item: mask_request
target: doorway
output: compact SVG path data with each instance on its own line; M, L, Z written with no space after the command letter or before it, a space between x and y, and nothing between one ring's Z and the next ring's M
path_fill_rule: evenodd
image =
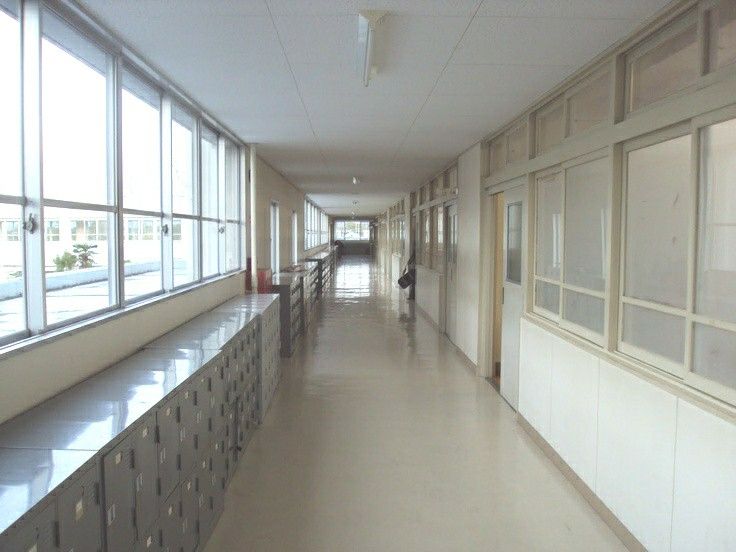
M457 321L457 250L458 236L457 231L458 227L457 222L457 204L453 203L444 209L446 236L446 242L445 255L446 259L445 298L445 331L451 342L456 343Z
M273 274L277 274L280 270L280 265L279 252L280 248L279 231L279 204L276 202L271 202L270 207L270 252L271 262L270 267Z
M525 205L525 186L521 185L494 195L492 204L494 225L493 292L492 350L491 355L492 361L491 382L499 391L502 396L515 410L518 406L520 330L520 322L523 309L523 256Z
M298 233L299 235L298 217L297 213L293 210L291 218L291 259L292 265L297 265L299 260L298 255L299 254L298 247Z

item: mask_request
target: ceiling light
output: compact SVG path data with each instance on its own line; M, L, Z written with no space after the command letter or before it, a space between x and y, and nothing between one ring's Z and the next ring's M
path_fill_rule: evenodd
M358 13L358 46L356 62L356 67L362 77L363 85L367 87L371 77L375 71L374 60L374 52L376 39L376 35L375 31L377 26L381 21L387 11L375 10L365 10Z
M353 177L352 181L354 185L358 185L359 183L359 181L357 177Z
M358 201L357 200L353 200L353 205L357 205L358 203Z

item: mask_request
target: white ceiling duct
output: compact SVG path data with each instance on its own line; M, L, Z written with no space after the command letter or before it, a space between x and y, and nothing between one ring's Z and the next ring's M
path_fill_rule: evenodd
M371 77L375 70L374 61L374 55L376 36L375 30L387 12L379 10L368 10L359 12L358 17L358 41L356 61L356 68L362 78L363 85L367 87Z

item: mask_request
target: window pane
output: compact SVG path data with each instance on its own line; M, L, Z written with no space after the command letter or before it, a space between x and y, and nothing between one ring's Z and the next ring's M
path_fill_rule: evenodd
M604 330L604 311L605 307L603 299L567 290L563 290L563 318L573 323L591 330L602 335Z
M204 127L202 131L201 150L202 194L202 215L205 217L218 218L218 156L217 135L212 131Z
M22 211L20 206L0 204L0 338L24 329L25 321L23 294L24 281L23 276L23 256Z
M569 134L573 135L588 129L609 118L611 78L609 72L605 72L569 98L568 102Z
M693 372L702 376L736 389L736 334L731 332L700 324L694 324Z
M625 304L623 310L623 333L622 340L626 343L630 344L678 363L682 364L684 356L685 328L685 323L683 318L636 306Z
M629 110L632 111L665 97L692 84L699 76L697 25L694 17L689 17L691 23L650 49L631 63L628 76L629 82ZM649 40L653 42L659 40L660 34Z
M507 256L506 279L509 282L521 284L521 274L522 246L521 242L522 228L522 203L512 203L507 206Z
M710 12L710 31L709 35L710 51L710 69L715 70L736 62L736 4L731 0L721 0L717 7Z
M6 3L0 4L0 80L3 84L0 88L0 150L2 154L2 162L0 162L0 194L13 195L20 195L21 185L21 155L20 142L21 138L20 123L20 35L17 14L17 6L15 2L7 2L13 9L12 13L4 9ZM0 329L0 337L4 330Z
M219 226L218 222L202 221L202 233L203 277L207 277L217 274L219 270L218 263L218 252Z
M109 265L110 253L107 246L115 241L108 238L108 229L113 227L113 215L105 212L52 208L44 208L44 219L58 223L58 239L46 239L45 244L45 280L47 324L53 324L106 308L116 303L111 282L111 274L115 267ZM53 229L54 225L45 228Z
M225 200L225 213L228 220L239 220L239 177L238 154L238 148L232 143L226 140L224 149L225 161L224 165L225 167Z
M106 55L49 12L43 12L44 36L42 43L42 119L43 177L44 197L49 198L100 204L111 204L112 194L108 194L107 145L107 128Z
M157 92L129 73L123 72L123 82L121 114L122 120L122 161L123 183L123 207L154 211L161 211L160 124L160 98Z
M175 219L173 221L172 243L173 241L173 262L174 276L173 278L175 287L190 283L197 279L197 270L199 249L197 235L197 222L190 219Z
M146 217L130 215L124 215L124 227L129 230L125 234L124 245L125 281L125 299L130 300L140 296L156 292L162 289L161 219L157 217ZM130 232L133 228L138 228L138 233Z
M172 142L171 147L173 211L180 214L197 214L197 202L194 173L194 145L195 119L175 107L172 111L171 129L172 135Z
M536 281L535 298L535 305L553 313L559 314L559 307L560 291L559 286L540 281Z
M563 140L564 136L564 103L560 102L556 106L543 113L539 114L537 118L537 153L541 153L546 151Z
M227 223L226 232L226 270L228 271L236 269L239 267L239 229L240 225L237 223Z
M566 283L602 292L605 288L608 248L607 230L609 211L609 177L608 160L604 158L571 168L566 171L565 196L565 237L564 246L565 273L564 278Z
M544 277L556 279L560 279L561 249L561 214L562 192L562 173L558 173L537 180L537 218L536 241L536 274Z
M626 204L625 295L683 308L686 297L689 216L692 203L690 176L691 139L689 135L630 152L628 156L628 175Z
M696 288L696 311L702 314L736 323L736 120L730 120L704 129L701 136L702 159L698 232L699 239L697 261Z
M508 164L520 162L527 159L527 124L523 124L509 132L508 137L508 150L507 158Z

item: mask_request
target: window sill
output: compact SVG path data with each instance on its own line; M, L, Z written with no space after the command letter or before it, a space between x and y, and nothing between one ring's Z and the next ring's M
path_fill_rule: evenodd
M583 338L569 332L563 329L541 316L532 312L528 312L522 315L524 319L575 346L603 360L629 372L660 388L705 410L731 423L736 423L736 406L687 384L682 380L674 376L619 352L604 349Z
M62 327L57 327L29 337L19 339L0 348L0 362L18 354L27 352L35 348L92 328L99 325L147 308L187 294L212 284L245 274L244 268L233 271L192 284L177 288L169 292L153 296L119 308L114 308L105 312Z

